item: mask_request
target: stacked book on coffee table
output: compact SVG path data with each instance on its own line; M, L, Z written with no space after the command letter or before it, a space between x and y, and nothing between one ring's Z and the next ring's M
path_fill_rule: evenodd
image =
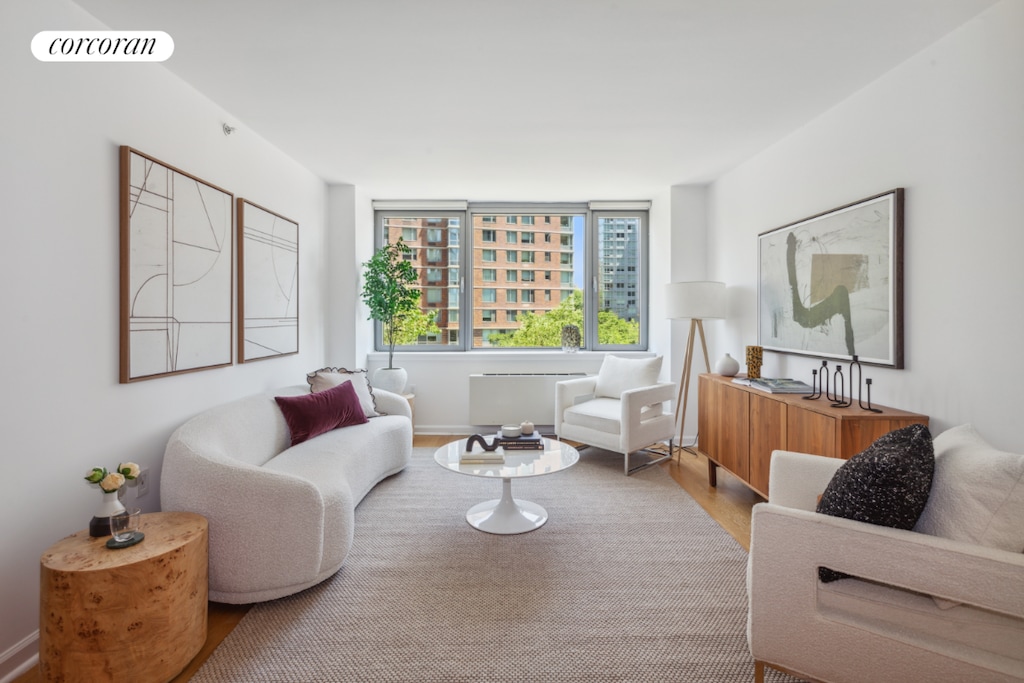
M500 446L492 451L488 451L484 450L477 445L472 451L464 451L460 456L460 464L504 464L504 451Z
M507 450L544 450L544 444L540 432L535 431L528 435L521 435L513 437L505 437L500 431L498 437L499 446Z

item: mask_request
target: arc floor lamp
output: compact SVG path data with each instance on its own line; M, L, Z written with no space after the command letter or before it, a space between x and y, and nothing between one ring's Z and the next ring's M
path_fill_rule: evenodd
M667 285L666 300L668 319L690 319L690 323L683 369L679 387L679 395L677 399L675 420L678 427L679 444L682 449L683 438L695 339L699 335L706 371L711 372L702 320L725 318L727 310L726 287L724 283L711 281L673 282Z

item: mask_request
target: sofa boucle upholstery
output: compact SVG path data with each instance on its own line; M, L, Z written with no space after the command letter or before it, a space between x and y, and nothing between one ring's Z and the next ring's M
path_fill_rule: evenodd
M264 601L290 595L321 582L339 570L352 544L355 506L381 480L402 470L411 459L412 441L411 410L403 396L374 389L378 412L385 413L362 424L336 429L291 447L288 427L273 397L309 394L309 386L301 385L253 395L207 410L182 425L170 437L163 461L160 484L162 510L198 512L209 520L209 596L212 601L238 604Z

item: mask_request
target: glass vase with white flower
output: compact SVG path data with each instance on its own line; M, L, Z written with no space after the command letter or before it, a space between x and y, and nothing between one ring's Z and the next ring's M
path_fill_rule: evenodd
M109 471L103 467L93 467L86 475L84 479L91 484L98 484L103 494L103 500L100 507L94 515L89 526L90 536L99 537L110 535L109 516L121 513L125 510L118 497L118 493L122 486L129 480L134 480L141 472L138 464L131 462L119 463L115 470Z

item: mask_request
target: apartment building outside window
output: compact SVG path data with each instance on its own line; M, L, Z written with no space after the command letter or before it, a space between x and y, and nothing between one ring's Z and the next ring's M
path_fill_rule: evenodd
M513 349L560 348L562 324L576 324L582 329L586 350L646 349L647 253L647 202L625 210L582 204L517 205L513 204L463 205L450 210L414 209L414 202L406 202L411 208L376 207L376 245L401 239L412 248L412 263L420 274L421 308L398 348L413 351L453 351L494 348ZM383 349L378 322L377 349Z

